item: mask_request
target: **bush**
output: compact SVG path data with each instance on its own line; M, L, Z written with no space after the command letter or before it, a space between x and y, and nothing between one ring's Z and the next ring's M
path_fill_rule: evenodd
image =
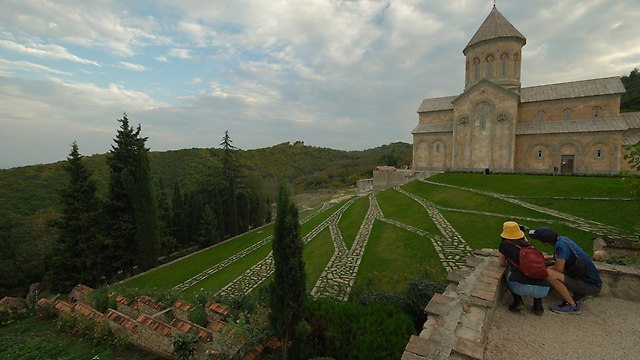
M101 287L91 292L90 296L94 298L96 310L103 313L109 308L114 309L116 308L116 303L115 299L109 296L109 289L106 287Z
M204 305L196 304L188 313L188 317L189 321L190 321L201 326L206 327L208 323L208 320L207 315L204 308Z
M367 307L354 303L338 303L325 299L307 301L305 308L305 321L310 325L310 330L307 334L294 339L291 351L291 358L310 358L327 357L335 359L400 359L407 341L413 330L412 322L408 315L395 307L380 305Z
M421 329L427 318L424 309L433 296L435 294L444 292L447 283L441 282L434 282L427 279L421 279L419 278L410 280L405 298L405 309L412 319L416 330Z
M173 354L177 356L178 358L183 360L190 359L195 353L197 349L196 344L198 339L194 335L186 333L180 333L173 336L173 341L174 349Z

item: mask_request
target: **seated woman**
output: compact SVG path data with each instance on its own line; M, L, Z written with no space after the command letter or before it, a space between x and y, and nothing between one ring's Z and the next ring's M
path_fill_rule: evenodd
M502 240L499 246L499 250L498 259L501 266L510 267L504 279L513 295L513 303L509 306L509 310L513 312L518 312L523 306L523 301L522 296L529 296L534 298L532 309L535 315L541 315L545 312L542 303L542 298L548 294L549 289L549 285L545 279L534 279L526 276L518 269L519 263L519 254L520 250L516 245L523 247L527 247L531 245L526 240L524 234L517 223L512 221L508 221L503 224L503 230L500 236Z

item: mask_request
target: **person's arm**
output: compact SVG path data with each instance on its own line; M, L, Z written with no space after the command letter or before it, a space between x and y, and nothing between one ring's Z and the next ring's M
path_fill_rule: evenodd
M504 267L508 267L506 266L508 265L505 257L502 253L498 253L498 260L500 265Z
M566 260L561 258L556 258L555 263L554 265L549 268L552 269L558 272L563 273L564 273L564 271Z

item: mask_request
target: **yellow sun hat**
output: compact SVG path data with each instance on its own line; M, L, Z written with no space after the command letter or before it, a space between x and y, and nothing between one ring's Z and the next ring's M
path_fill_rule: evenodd
M525 235L521 230L518 223L517 223L513 221L508 221L503 223L503 232L501 233L501 237L505 239L516 240L516 239L520 239L525 237Z

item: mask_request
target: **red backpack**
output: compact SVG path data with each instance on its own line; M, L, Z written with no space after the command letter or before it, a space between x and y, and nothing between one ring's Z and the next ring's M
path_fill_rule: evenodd
M548 277L548 272L545 263L544 255L532 245L522 247L512 242L510 243L519 249L519 266L511 260L507 259L511 266L517 268L527 277L535 279L542 279Z

